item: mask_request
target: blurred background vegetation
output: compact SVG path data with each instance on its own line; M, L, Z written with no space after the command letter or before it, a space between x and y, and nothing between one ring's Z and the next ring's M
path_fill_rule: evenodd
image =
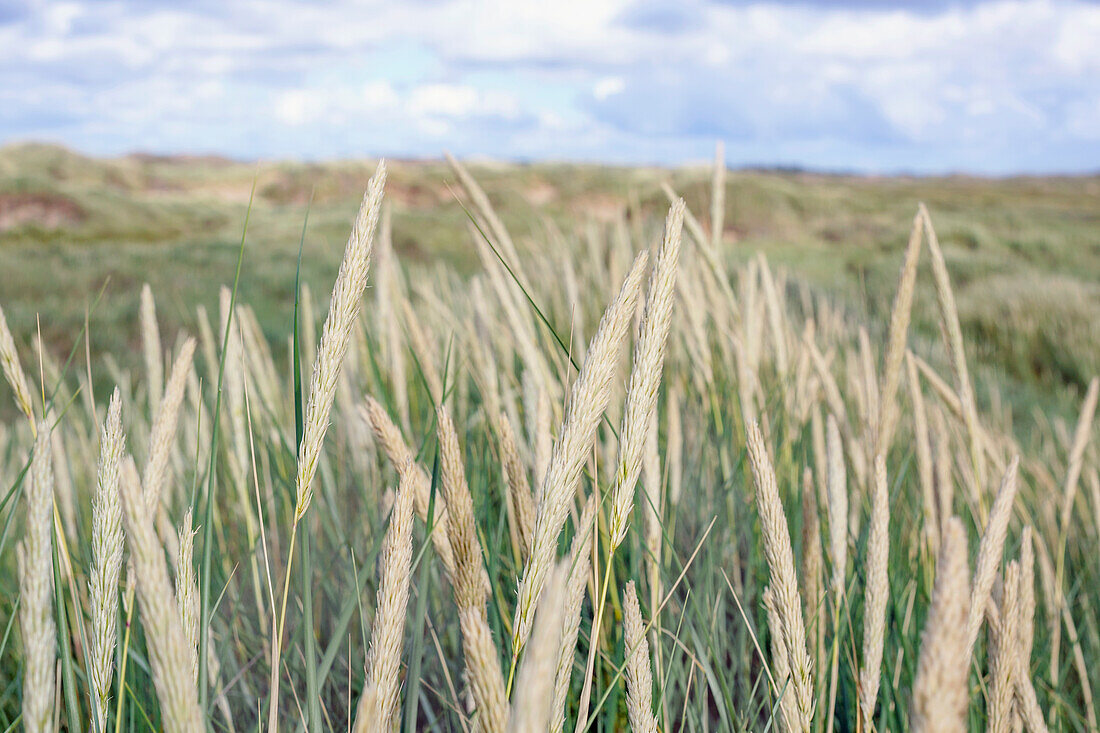
M269 338L283 338L289 331L298 248L307 212L302 279L326 294L373 162L246 163L211 157L134 155L96 160L56 146L25 144L0 148L0 303L31 365L31 336L39 327L48 349L64 358L87 319L92 360L109 353L125 367L139 364L138 298L143 281L152 285L166 339L182 328L194 332L196 305L216 313L218 286L231 281L254 185L240 298L253 306ZM734 263L763 250L770 262L878 324L886 323L902 251L919 201L928 206L953 277L967 339L980 381L1005 384L1003 397L1015 412L1038 406L1070 414L1088 379L1100 371L1100 177L933 178L830 175L798 171L744 170L728 174L722 254ZM546 163L523 165L472 161L468 164L522 249L534 232L583 241L591 232L660 219L669 202L660 185L667 181L697 213L710 211L710 168L632 168ZM469 272L478 266L467 225L450 168L442 161L391 161L388 189L396 251L413 279L418 269L446 266ZM916 333L937 342L932 288L917 288Z

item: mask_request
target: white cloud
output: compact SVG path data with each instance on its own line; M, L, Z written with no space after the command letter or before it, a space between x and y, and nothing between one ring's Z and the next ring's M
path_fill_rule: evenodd
M466 86L443 84L430 84L415 88L409 98L409 108L416 114L428 116L438 116L461 117L470 115L477 107L479 95L476 89Z
M593 88L593 95L598 100L606 100L607 98L620 93L625 89L625 81L620 77L606 77L597 81Z
M494 155L661 160L704 156L716 137L725 137L732 161L943 169L960 166L983 170L1100 167L1097 129L1100 83L1100 6L1079 0L984 0L916 12L884 6L849 9L803 3L690 0L436 0L432 2L256 0L246 4L192 5L88 0L31 6L27 15L0 25L0 139L47 135L101 153L153 146L212 149L239 155L325 155L384 152L436 155L442 147Z
M321 100L317 94L308 90L296 89L281 93L275 103L275 114L280 121L293 126L299 126L317 119L321 111L320 106Z

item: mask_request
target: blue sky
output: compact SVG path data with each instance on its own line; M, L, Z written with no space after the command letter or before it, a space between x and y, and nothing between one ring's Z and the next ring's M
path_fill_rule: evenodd
M909 4L875 0L679 0L388 0L384 2L253 0L32 2L0 0L0 141L54 140L97 155L134 151L216 153L245 158L324 158L372 155L438 157L444 149L465 156L675 164L707 159L721 138L730 165L786 165L871 172L1092 172L1100 170L1100 3L1077 0L936 0Z

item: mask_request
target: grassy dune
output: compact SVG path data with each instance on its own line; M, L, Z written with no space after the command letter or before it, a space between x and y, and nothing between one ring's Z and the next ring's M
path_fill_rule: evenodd
M537 730L1096 730L1093 669L1100 658L1100 454L1093 422L1097 401L1095 180L880 180L773 173L734 173L712 188L712 171L472 166L394 164L383 190L371 164L249 166L210 160L87 160L55 149L19 148L0 153L9 225L14 197L38 218L7 227L0 251L7 272L0 298L13 339L0 337L7 414L0 439L0 725L123 730ZM253 178L257 187L243 251L239 240ZM110 280L83 337L84 306ZM47 348L31 349L37 311ZM297 246L311 190L300 272ZM671 208L662 181L687 199Z
M216 306L218 286L232 274L253 182L257 188L248 233L249 253L241 284L242 299L252 305L268 337L282 339L288 332L299 240L308 208L302 280L323 289L335 276L347 227L373 165L365 161L310 164L234 162L215 158L153 158L90 159L56 147L25 145L0 149L0 269L20 274L0 281L0 299L17 329L32 331L40 314L44 338L59 352L67 351L89 305L105 285L105 294L92 315L92 348L123 355L135 348L137 294L145 281L155 289L166 327L195 329L194 305ZM1100 366L1100 178L880 178L745 170L727 175L720 258L734 267L759 252L864 318L888 308L896 279L897 253L905 243L907 221L922 200L936 215L938 233L955 278L962 323L979 363L997 369L996 381L1012 383L1020 410L1036 399L1065 410L1069 405L1049 403L1050 388L1069 384L1081 391ZM669 202L660 185L667 181L699 217L709 237L711 174L705 167L670 169L559 165L470 165L522 252L542 246L552 226L554 244L606 237L622 222L637 236L640 223L661 217ZM444 266L469 275L478 268L453 175L444 163L391 162L388 201L393 213L393 243L407 269L417 274ZM934 301L921 292L916 307L916 328L931 339L936 337Z

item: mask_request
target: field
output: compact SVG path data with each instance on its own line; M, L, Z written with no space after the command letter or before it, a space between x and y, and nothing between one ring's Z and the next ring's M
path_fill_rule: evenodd
M798 172L390 162L384 184L374 162L300 164L147 157L95 161L59 148L29 145L0 149L0 358L5 376L0 434L0 725L29 729L401 730L1097 730L1093 671L1100 658L1100 458L1093 421L1100 384L1100 179L871 178Z
M240 298L252 306L269 339L288 336L299 242L308 210L302 279L322 293L334 279L350 221L374 164L368 162L247 164L218 159L133 157L101 161L48 145L0 147L0 269L21 274L0 281L0 299L14 328L28 334L40 324L47 343L66 353L101 288L105 293L90 317L92 351L119 355L138 351L137 300L143 282L153 286L165 330L195 329L195 305L216 306L218 287L231 280L253 184L256 188ZM997 370L991 380L1011 383L1020 409L1067 383L1082 390L1100 367L1100 178L879 178L787 172L731 171L726 180L722 258L728 266L739 266L758 252L877 327L892 298L909 223L919 201L928 205L953 276L962 322L978 366ZM474 164L470 166L522 253L543 245L551 225L570 243L605 234L624 220L635 237L642 225L662 219L669 202L660 185L667 181L696 214L709 237L711 174L706 166L673 170L542 164ZM415 274L445 266L467 276L479 269L455 177L443 162L391 162L388 198L393 214L394 246L406 270ZM914 327L931 339L937 338L934 294L918 291Z

